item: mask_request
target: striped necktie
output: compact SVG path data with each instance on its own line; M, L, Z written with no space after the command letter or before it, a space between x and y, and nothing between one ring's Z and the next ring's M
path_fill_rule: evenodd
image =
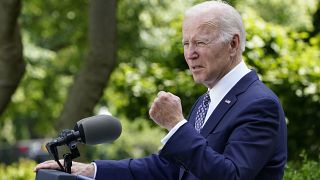
M203 100L201 104L198 108L196 115L195 128L198 133L200 133L200 129L201 130L204 123L205 118L208 110L209 106L211 100L210 99L209 92L207 92L204 96Z

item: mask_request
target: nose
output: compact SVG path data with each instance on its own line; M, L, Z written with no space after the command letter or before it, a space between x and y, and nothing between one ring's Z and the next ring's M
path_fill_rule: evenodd
M193 45L189 45L188 48L185 49L186 57L187 60L193 60L197 58L198 58L198 55L199 57L197 50L196 52L196 47Z

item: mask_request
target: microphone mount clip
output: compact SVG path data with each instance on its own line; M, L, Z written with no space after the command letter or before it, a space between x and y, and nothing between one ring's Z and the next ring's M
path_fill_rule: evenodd
M71 172L72 160L80 156L80 153L77 147L77 143L78 141L76 137L78 132L73 131L75 130L70 130L66 129L61 132L58 138L46 144L46 148L50 155L53 156L54 159L58 164L61 170L64 172L71 174ZM65 143L69 149L70 152L63 155L64 161L64 165L63 167L59 160L59 153L57 147L58 146L64 145Z

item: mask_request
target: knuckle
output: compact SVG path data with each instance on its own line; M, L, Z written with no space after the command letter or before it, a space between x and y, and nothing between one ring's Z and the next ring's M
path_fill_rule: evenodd
M150 115L154 113L154 109L151 107L149 111L149 113Z

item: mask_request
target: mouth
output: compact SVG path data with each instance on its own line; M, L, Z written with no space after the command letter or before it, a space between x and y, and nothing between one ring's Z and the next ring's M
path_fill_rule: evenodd
M205 67L198 65L193 65L195 66L191 66L191 70L194 71L200 70L201 69Z

